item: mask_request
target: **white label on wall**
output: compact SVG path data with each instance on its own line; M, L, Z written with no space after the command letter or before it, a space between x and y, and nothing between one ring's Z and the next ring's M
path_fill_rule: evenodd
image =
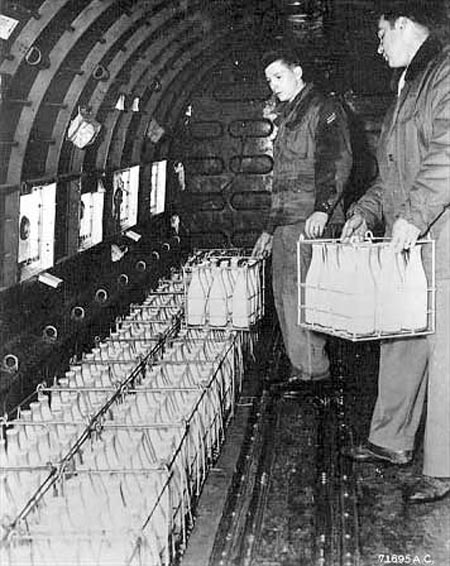
M113 178L114 193L113 196L113 215L121 229L124 230L136 225L137 221L139 182L139 165L130 168L115 172Z
M19 243L18 261L21 269L20 277L21 281L53 266L54 254L55 214L56 182L45 186L35 186L29 194L20 196Z
M105 190L101 181L98 182L98 190L95 192L84 193L81 195L80 208L79 243L79 250L81 251L89 248L101 242L103 237L103 220L104 198Z
M12 18L2 14L0 14L0 39L4 40L8 40L14 30L19 22L18 20Z
M166 185L167 173L167 159L152 163L151 176L150 212L151 215L155 215L164 212L165 208Z

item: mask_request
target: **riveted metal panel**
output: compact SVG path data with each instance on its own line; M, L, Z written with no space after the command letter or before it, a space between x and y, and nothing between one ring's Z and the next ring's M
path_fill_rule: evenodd
M262 101L266 100L270 94L268 88L258 88L258 85L241 82L224 83L217 85L212 96L219 102L239 102Z
M2 64L0 71L14 75L24 61L26 55L36 40L52 21L58 18L59 11L67 5L71 4L73 0L48 0L39 7L39 19L31 18L21 30L18 38L11 44L10 51L11 58L6 59Z
M196 193L190 193L189 196L190 206L193 211L199 212L203 212L207 211L212 212L225 210L226 202L223 196L219 194L210 192L208 193L205 192L200 194Z
M231 136L242 138L257 138L270 136L273 132L274 128L272 122L266 119L240 119L229 123L228 130Z
M187 102L192 105L193 120L212 121L217 120L226 126L220 139L202 140L193 140L188 127L179 126L171 150L172 157L185 163L190 159L209 150L215 156L220 156L228 166L219 177L194 174L186 175L187 187L181 214L190 234L195 233L195 238L203 241L203 245L210 245L209 232L215 233L219 225L231 246L233 232L236 245L252 245L263 228L267 211L270 205L272 159L270 155L272 126L269 121L266 125L263 115L263 105L261 101L240 99L232 104L216 100L217 85L228 72L229 58L215 59L216 64L210 63L205 53L205 60L200 60L189 70L184 71L181 79L186 86L181 90L179 83L160 103L165 105L165 115L172 121L176 115L182 124L186 122L185 111ZM193 191L206 193L221 189L226 205L222 211L195 210L191 205L190 197ZM242 135L246 131L239 128L239 123L247 119L247 135ZM253 84L262 78L257 78L253 66L250 70ZM243 72L239 80L246 79ZM176 96L177 91L183 96ZM223 45L221 51L226 52Z
M188 157L184 162L186 169L190 174L201 175L219 175L223 173L225 168L225 165L222 157L216 156L207 156L203 157Z
M230 206L237 211L251 211L266 210L270 207L271 197L271 193L266 191L258 191L250 191L234 192L230 198Z
M234 247L252 248L261 232L261 230L257 225L253 229L249 228L242 230L235 231L230 234L230 245Z
M230 234L225 230L218 230L208 226L202 230L194 228L190 230L190 239L193 247L214 247L221 248L230 246L231 239L230 238Z
M33 83L28 95L33 105L23 107L15 130L15 136L20 140L20 144L12 149L8 170L7 183L20 182L28 143L31 136L32 129L47 90L57 72L63 65L67 52L73 48L82 36L85 29L95 21L109 6L101 2L95 2L92 7L86 8L86 13L81 13L75 21L77 27L64 31L46 56L49 60L49 68L42 69ZM39 145L50 142L55 140L41 140ZM44 32L49 35L47 28Z
M19 186L15 187L9 187L1 191L0 196L0 284L0 288L10 286L16 283L17 275L17 261L19 237L19 203L20 191Z
M79 215L79 211L81 192L81 178L63 181L58 183L56 198L55 253L55 260L59 260L65 257L72 255L78 251Z
M71 162L67 164L63 163L64 159L64 151L70 149L64 135L69 125L74 109L80 102L80 98L91 80L90 76L93 70L100 64L112 45L122 37L130 26L141 20L144 20L153 11L145 8L134 11L132 19L123 15L115 21L102 36L102 42L98 42L90 51L83 63L81 69L85 73L82 75L77 75L73 80L64 98L64 102L68 108L60 111L58 119L54 126L52 136L56 141L55 145L49 147L46 165L46 170L55 173L59 170L67 169L70 165L72 171L77 171L76 166ZM109 131L109 124L105 124L104 130Z
M186 194L197 193L205 193L209 192L220 193L227 189L230 182L229 175L225 174L215 176L191 175L187 177L188 190Z
M229 166L231 171L236 174L255 175L261 175L270 173L273 168L273 160L271 156L267 155L240 155L238 156L234 156L230 159Z
M209 53L213 50L216 58L218 53L223 53L223 49L225 48L224 41L230 40L226 29L221 29L214 37L208 38L208 41L199 42L199 44L189 52L185 53L179 62L179 69L175 70L171 69L165 76L165 82L168 86L164 90L164 96L157 98L151 97L144 108L144 116L137 129L133 146L132 159L138 161L141 157L142 148L144 144L145 134L152 116L159 116L157 110L159 102L169 98L168 91L173 88L178 98L179 104L184 106L186 102L186 94L183 94L180 84L180 74L184 66L186 66L195 62L195 66L199 65L198 61L202 59L202 55ZM197 70L201 73L201 68ZM174 111L172 107L171 112Z
M125 64L127 67L132 56L136 59L133 64L128 82L121 88L129 94L128 99L137 97L140 99L139 112L108 112L105 122L105 134L98 148L96 163L96 169L116 168L120 166L126 166L133 162L132 149L139 123L147 113L145 106L150 98L159 94L156 84L160 85L168 57L180 42L180 36L187 35L191 38L195 33L192 17L180 22L176 12L167 7L151 19L151 27L147 32L147 38L144 43L140 42L136 45L128 43L127 48L130 56ZM135 35L137 40L141 39L142 30L138 29ZM167 33L159 33L161 28L167 29Z
M223 128L222 124L218 121L214 121L201 121L193 122L189 124L189 132L192 137L198 139L212 139L221 137L223 134Z

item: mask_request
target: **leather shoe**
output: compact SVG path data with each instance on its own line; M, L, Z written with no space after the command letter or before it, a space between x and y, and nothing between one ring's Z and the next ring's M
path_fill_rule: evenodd
M387 462L396 465L403 466L409 464L412 459L412 451L395 451L375 445L369 442L367 442L355 447L348 447L343 449L343 454L356 462L364 463L365 462Z
M285 399L307 399L305 398L321 399L330 396L332 391L332 383L330 379L314 380L300 380L296 381L292 380L279 384L277 387L272 387L271 390L275 395L280 395Z
M311 374L306 374L300 369L290 365L290 368L286 375L279 381L272 382L277 390L283 391L309 389L313 383L328 383L330 380L330 373L328 369L324 371Z
M291 368L290 373L285 383L291 383L295 384L317 382L322 382L330 380L331 376L329 371L327 368L325 371L313 373L306 373L296 368Z
M441 500L450 495L450 479L439 478L428 476L424 476L412 489L406 496L406 501L413 504L428 503Z
M331 383L330 376L328 375L320 378L309 378L307 379L302 376L291 376L289 379L276 383L273 389L280 391L301 391L305 390L314 389L318 387L329 385Z

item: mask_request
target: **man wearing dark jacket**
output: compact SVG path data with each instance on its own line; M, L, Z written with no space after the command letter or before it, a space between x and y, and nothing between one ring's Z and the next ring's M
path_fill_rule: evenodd
M279 102L276 112L275 123L278 129L273 149L274 166L273 171L272 204L266 229L260 236L254 248L254 255L272 252L273 289L276 308L286 350L291 366L289 379L291 383L326 379L329 375L329 361L325 351L325 336L300 328L297 323L297 242L301 234L310 239L322 236L326 225L330 222L337 223L344 221L340 197L350 172L352 161L348 129L345 112L335 98L325 96L311 83L305 82L299 58L292 50L283 47L264 54L263 62L266 78L272 91ZM305 274L310 261L311 248L303 245L302 273Z
M418 1L392 1L381 5L378 33L380 53L391 68L403 70L398 84L397 99L386 115L379 142L378 152L379 178L351 210L351 215L343 229L343 239L362 234L377 221L383 221L394 248L398 252L413 247L419 237L431 236L436 245L436 332L429 336L390 340L381 344L378 396L371 423L369 441L351 452L350 456L358 461L381 460L401 465L411 462L416 434L427 396L427 414L424 441L423 477L407 495L409 501L415 503L428 502L440 499L450 494L450 212L450 47L443 48L434 33L436 22L443 23L444 7L434 0ZM423 259L430 280L430 258L425 253Z

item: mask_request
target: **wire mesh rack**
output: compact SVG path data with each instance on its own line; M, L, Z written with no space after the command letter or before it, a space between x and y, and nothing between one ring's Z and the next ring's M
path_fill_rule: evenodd
M239 330L248 330L255 326L264 315L265 305L265 260L252 257L249 250L239 248L196 250L188 260L183 269L183 274L185 285L185 318L187 326L208 326L216 328L233 328Z
M243 374L242 333L228 330L183 327L182 322L183 291L177 278L174 285L165 282L140 305L132 305L128 315L116 321L116 329L103 341L98 340L96 346L51 385L41 384L31 402L19 407L1 421L0 456L1 521L0 563L6 565L108 564L153 565L171 564L184 547L193 521L192 512L209 469L217 458L241 383Z
M310 240L299 239L297 249L298 279L298 324L304 328L354 341L361 341L418 336L432 334L435 328L435 248L433 240L420 240L413 249L395 253L389 239L369 237L365 240L345 243L335 239Z

